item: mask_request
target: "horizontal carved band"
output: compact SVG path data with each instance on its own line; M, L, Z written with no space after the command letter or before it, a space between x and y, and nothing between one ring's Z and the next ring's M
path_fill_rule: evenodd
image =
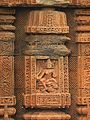
M5 1L1 0L0 3L0 5L4 5L13 6L20 5L24 4L22 5L27 4L42 4L46 5L44 4L49 5L54 5L59 4L57 5L61 4L59 5L65 4L69 4L70 2L70 0L61 0L63 1L59 0L48 0L50 1L46 0L9 0Z
M0 41L6 41L15 40L15 33L11 32L0 32Z
M32 33L30 32L34 33L32 32L39 33L58 33L56 34L63 33L69 33L69 27L68 26L66 27L37 27L31 26L33 27L28 26L26 29L27 34L28 33Z
M33 107L31 108L36 107L41 107L39 108L44 107L48 106L47 107L62 108L69 107L71 103L70 97L71 97L69 93L63 93L59 94L54 94L56 95L52 94L51 95L49 94L50 95L46 94L47 95L43 94L45 95L41 94L32 95L28 94L24 95L24 103L25 107Z
M4 31L2 30L7 31L8 30L9 31L13 31L17 28L15 26L11 25L0 25L0 31Z
M0 23L14 23L15 19L15 17L10 15L0 15Z
M12 116L13 115L16 113L16 109L14 108L8 108L6 109L8 114L8 115ZM3 116L5 113L5 109L4 108L0 108L0 116Z
M15 10L13 9L8 9L0 8L0 15L14 15L15 14ZM1 2L1 1L0 0L0 2Z
M76 16L82 15L81 16L83 15L88 16L90 16L90 10L89 9L85 10L87 9L82 9L80 10L76 10L75 13Z
M13 97L0 97L0 106L6 106L4 105L12 106L16 104L16 100L15 96L11 96Z
M90 5L90 0L77 0L78 2L78 4L83 5Z
M90 104L90 97L78 97L77 100L77 104L80 105L85 105Z
M86 25L84 25L80 26L82 25L76 27L76 31L86 32L90 32L90 26Z
M85 56L90 56L90 44L86 43L88 44L79 44L78 47L78 54L82 56L87 55Z
M72 117L68 114L66 114L62 112L56 112L48 111L50 112L46 111L48 112L45 111L41 112L37 112L32 114L32 113L23 114L25 115L23 116L25 120L68 120Z
M78 33L76 36L77 43L78 42L90 42L90 33Z
M89 114L88 113L88 107L85 106L85 107L82 106L78 108L77 109L78 114L85 115Z
M79 16L75 18L75 20L77 24L90 25L90 16Z

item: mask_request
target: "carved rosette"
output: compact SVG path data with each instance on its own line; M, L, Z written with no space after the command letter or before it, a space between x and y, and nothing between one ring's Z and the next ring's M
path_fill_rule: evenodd
M90 28L89 30L90 24L90 10L86 10L82 9L84 10L77 10L75 13L76 17L75 20L77 24L76 31L77 31L76 38L78 45L78 91L77 102L78 106L77 110L78 114L82 115L77 119L79 120L83 120L81 119L88 120L90 119L90 66L89 68L90 64Z
M50 120L54 119L61 120L68 120L70 119L70 115L63 113L65 112L60 111L59 113L57 112L55 113L52 109L68 108L70 106L71 102L71 97L69 91L69 87L68 66L68 55L70 52L64 44L65 42L70 40L70 38L66 37L66 33L69 33L69 28L67 24L66 14L63 12L59 12L52 9L44 9L42 10L37 10L30 12L29 21L27 26L26 27L26 32L28 36L25 40L25 44L26 46L23 51L25 64L25 85L24 104L25 108L38 108L42 109L49 108L51 112L49 114L49 112L45 110L45 114L43 111L38 113L34 112L32 115L32 113L28 113L24 115L24 119L27 120L31 120L38 119L36 120L42 119L46 120L47 118L47 114L49 115L48 119Z
M16 113L16 109L12 106L15 106L16 103L16 99L14 95L14 56L13 58L14 50L14 45L15 35L14 30L15 32L15 26L13 24L15 20L14 13L15 15L15 10L8 9L2 8L0 10L0 116L3 116L3 119L7 120L12 119L8 117L11 116L15 114Z

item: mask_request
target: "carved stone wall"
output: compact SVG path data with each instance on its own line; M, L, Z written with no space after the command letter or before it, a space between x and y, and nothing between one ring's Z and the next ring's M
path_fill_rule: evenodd
M14 14L15 14L15 10L13 9L7 9L1 8L0 11L0 117L3 116L4 116L3 119L9 119L9 116L11 116L15 114L16 113L16 109L12 106L15 106L16 102L16 97L14 95L14 56L13 58L14 52L14 45L15 35L14 30L15 32L15 26L13 24L15 19Z
M90 0L0 0L0 119L9 120L15 119L16 120L70 120L90 120L90 49L90 4Z
M90 21L89 23L90 16L89 12L90 12L89 10L85 10L86 9L82 10L77 10L75 13L75 17L76 23L78 27L76 27L77 34L76 36L78 47L78 80L77 78L78 82L78 92L77 101L78 107L77 112L82 116L78 118L79 120L84 119L86 120L87 119L89 120L90 118L89 114L90 110L90 83L89 85L90 79L90 66L89 68L90 64L90 50L89 52L90 46L90 40L89 42L90 36L88 35L90 35L89 31Z

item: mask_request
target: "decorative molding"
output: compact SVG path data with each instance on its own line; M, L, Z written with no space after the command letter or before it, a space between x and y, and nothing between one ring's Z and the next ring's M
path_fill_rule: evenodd
M77 33L76 36L76 42L81 43L90 43L90 33L88 31L87 33L85 32L83 33Z
M70 120L71 116L68 114L66 114L62 112L58 112L48 111L50 112L46 111L48 112L44 111L43 112L39 113L41 112L37 112L33 114L32 113L30 114L25 114L24 117L25 120L36 120L34 119L39 120L47 120L48 117L48 120Z
M14 20L15 22L15 17L13 15L15 14L15 10L10 8L0 8L0 119L2 116L2 119L7 120L11 120L10 116L14 115L16 113L16 109L12 107L16 105L16 97L14 95L14 56L13 58L14 52L14 47L15 33L12 31L15 31L15 26L13 26Z
M70 41L70 38L66 37L67 36L55 35L32 35L28 36L25 40L25 46L23 50L21 51L25 54L23 55L27 55L34 56L32 55L36 56L34 55L38 56L36 55L51 56L56 57L61 56L65 56L69 54L70 52L64 44L66 41ZM47 39L47 42L44 40Z
M67 24L66 14L63 12L56 11L52 9L44 9L42 10L32 11L30 12L29 23L27 26L25 31L27 32L25 33L51 33L62 34L69 33L69 26Z

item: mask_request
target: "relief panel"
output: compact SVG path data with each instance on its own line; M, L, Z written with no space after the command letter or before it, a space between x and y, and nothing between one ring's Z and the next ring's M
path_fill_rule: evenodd
M58 58L60 59L49 59L49 57L48 56L42 57L43 56L35 57L27 57L29 56L25 57L25 82L26 80L25 89L25 93L24 100L25 98L24 105L27 107L46 107L63 107L67 107L69 106L71 102L70 101L69 87L68 78L68 69L67 71L68 66L67 61L67 57L63 58L63 57ZM63 74L65 73L66 75ZM31 69L31 73L30 71Z

